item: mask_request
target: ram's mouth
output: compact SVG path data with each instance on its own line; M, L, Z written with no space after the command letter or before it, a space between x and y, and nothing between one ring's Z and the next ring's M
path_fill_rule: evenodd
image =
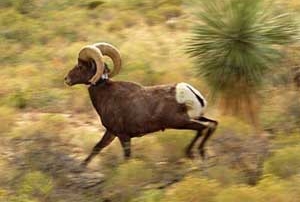
M73 84L71 81L69 77L67 77L63 80L65 80L65 84L69 85L67 86L72 86Z

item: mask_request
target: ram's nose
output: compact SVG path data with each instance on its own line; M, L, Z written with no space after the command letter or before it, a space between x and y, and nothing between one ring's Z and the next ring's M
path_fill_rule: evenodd
M64 81L67 85L71 86L72 84L70 78L66 76L64 79Z

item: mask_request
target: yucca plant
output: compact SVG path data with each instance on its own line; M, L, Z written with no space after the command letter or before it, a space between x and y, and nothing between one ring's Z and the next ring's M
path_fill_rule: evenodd
M280 58L280 47L293 41L296 34L296 27L292 20L290 13L283 9L279 9L278 4L268 0L211 0L207 1L202 1L201 8L197 14L199 17L199 21L192 31L192 35L188 42L187 52L195 59L196 68L199 73L206 81L211 90L213 97L221 98L221 102L225 113L232 113L236 115L241 115L257 125L258 93L266 73L272 74L272 67Z

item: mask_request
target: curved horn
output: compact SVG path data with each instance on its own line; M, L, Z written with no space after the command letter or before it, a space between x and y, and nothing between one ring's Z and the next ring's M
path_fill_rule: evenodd
M104 69L104 63L103 56L100 50L94 46L88 45L82 48L79 53L78 58L85 61L90 61L88 60L92 59L95 61L97 69L95 75L88 81L90 82L93 84L94 84L99 80L103 73Z
M112 77L118 74L121 68L121 57L119 52L117 48L110 44L109 43L101 42L102 43L97 43L92 45L96 47L101 51L102 54L107 56L111 58L113 62L114 66L113 70L109 73L109 77Z

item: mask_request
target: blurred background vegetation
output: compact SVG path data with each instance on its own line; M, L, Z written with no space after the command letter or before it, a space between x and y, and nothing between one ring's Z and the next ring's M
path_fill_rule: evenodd
M0 0L0 7L0 153L0 201L24 202L105 201L151 202L256 201L295 202L300 201L300 95L294 77L300 73L298 30L295 25L299 24L300 0L266 0L227 0L221 1L151 0ZM133 140L133 158L128 161L123 161L122 150L117 140L105 150L83 172L78 165L100 138L104 130L92 108L85 86L65 87L62 77L76 64L78 51L83 45L105 41L113 44L120 49L124 63L121 73L114 79L138 82L144 85L152 85L185 81L200 89L209 101L207 116L218 120L221 124L207 147L208 159L201 161L200 157L192 161L184 158L184 149L195 133L189 131L168 130ZM234 68L222 73L218 73L223 64ZM255 82L240 82L245 75ZM224 2L233 2L232 10L226 8ZM230 49L235 53L223 59L224 54ZM263 2L264 7L252 7L256 3ZM251 57L246 56L239 53L252 53ZM220 80L225 73L227 81ZM224 89L217 85L222 81ZM242 47L240 40L247 44Z

